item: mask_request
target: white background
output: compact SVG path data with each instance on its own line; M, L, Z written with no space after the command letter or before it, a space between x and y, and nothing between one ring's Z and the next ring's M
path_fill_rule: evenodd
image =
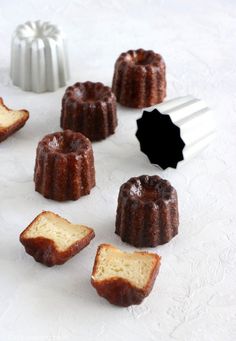
M12 1L0 0L0 94L10 108L27 108L30 112L30 119L25 127L0 145L0 341L128 340L231 341L236 340L236 242L235 233L236 210L235 205L236 183L236 64L235 59L236 37L236 4L234 0L196 1L184 0L74 1L67 0L55 1ZM102 142L93 144L95 156L97 185L89 195L75 202L59 203L47 200L34 191L33 174L36 147L39 140L47 133L60 130L59 124L61 101L65 87L53 93L37 94L25 92L11 85L9 77L10 37L17 24L36 19L49 20L61 26L67 35L69 43L71 78L68 85L78 81L101 81L111 86L114 62L121 52L134 48L152 49L162 54L167 65L168 98L189 94L204 99L214 111L217 128L217 138L203 153L178 168L161 171L151 165L140 151L135 135L136 119L141 116L142 110L130 110L118 106L119 125L115 135ZM152 293L140 306L121 308L113 306L98 296L90 284L90 277L97 246L103 242L110 242L125 250L135 250L131 246L124 244L114 233L114 224L119 186L130 177L142 174L157 174L169 180L178 191L180 215L179 235L168 244L152 249L162 255L162 266ZM35 262L24 250L18 239L20 232L43 210L52 210L75 223L87 224L95 229L96 237L86 249L62 266L47 268Z

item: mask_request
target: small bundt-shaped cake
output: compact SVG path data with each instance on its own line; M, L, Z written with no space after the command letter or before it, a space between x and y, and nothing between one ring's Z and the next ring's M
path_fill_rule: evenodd
M117 125L116 104L116 98L110 88L99 82L95 83L87 81L88 82L82 83L78 82L67 88L62 100L61 121L61 127L64 129L70 129L74 131L82 133L92 141L97 141L102 140L113 134Z
M123 241L137 247L154 247L169 242L178 232L179 219L178 210L178 203L176 191L167 180L163 180L158 176L150 176L145 175L138 177L133 177L121 186L118 199L118 204L116 220L116 228L115 233L119 235Z
M80 133L73 132L69 130L62 131L47 135L39 142L37 149L36 156L35 170L34 172L35 190L37 191L47 198L59 201L76 200L82 196L90 193L90 191L95 185L95 173L93 152L91 142L85 136Z
M148 107L162 102L166 95L166 84L165 69L166 71L165 63L161 55L149 50L137 49L139 50L130 50L126 53L122 53L116 61L113 79L112 89L119 103L127 107L140 108Z

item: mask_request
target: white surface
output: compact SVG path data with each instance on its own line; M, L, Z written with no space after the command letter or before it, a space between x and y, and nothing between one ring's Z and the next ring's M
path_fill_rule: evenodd
M236 163L235 159L236 137L236 69L235 64L236 8L235 1L217 0L113 1L68 1L24 1L10 1L0 0L0 33L1 43L0 66L0 93L8 107L18 109L24 107L29 110L31 116L25 128L0 145L0 341L27 341L128 340L231 341L236 340L236 249L235 226ZM167 64L168 98L191 94L198 98L203 98L214 111L218 130L217 138L211 146L196 158L174 170L161 171L149 164L145 156L140 152L135 135L137 118L141 116L141 110L128 110L118 106L119 126L115 135L100 143L94 143L97 185L91 194L75 202L59 203L47 200L34 191L33 174L35 151L38 141L47 133L59 130L60 109L64 88L52 93L41 94L27 93L11 85L9 78L10 48L11 35L17 24L30 20L49 20L60 25L71 40L69 45L71 73L71 85L76 81L100 81L111 85L114 63L120 53L131 48L151 48L162 54ZM142 305L125 309L112 306L96 294L89 281L97 245L103 242L110 242L126 250L134 250L131 246L125 245L114 233L115 212L119 186L130 177L143 174L157 174L171 181L178 191L180 214L179 235L169 243L155 249L162 257L162 266L153 291ZM52 210L73 222L94 227L97 236L89 246L65 265L52 268L47 268L35 262L24 250L18 239L19 234L42 209Z
M10 74L14 85L18 86L24 90L29 90L38 93L49 91L54 91L61 87L65 86L68 79L68 65L66 45L64 35L58 27L49 22L37 20L38 21L28 21L19 25L14 32L12 36L11 51L11 63Z

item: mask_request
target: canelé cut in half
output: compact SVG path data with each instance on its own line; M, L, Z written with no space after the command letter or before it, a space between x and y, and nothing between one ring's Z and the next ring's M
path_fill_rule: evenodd
M29 113L28 111L23 109L19 110L14 110L10 109L6 106L5 105L2 98L0 98L0 142L4 141L6 139L11 135L20 129L24 126L29 117Z
M92 141L97 141L102 140L113 134L117 125L116 102L116 98L110 88L99 82L95 83L89 81L82 83L79 82L67 88L62 100L61 121L61 127L64 129L70 129L74 131L82 133Z
M95 185L95 173L93 152L91 142L85 136L79 133L67 130L47 135L39 142L37 149L34 177L35 185L35 190L42 194L44 197L58 201L76 200L82 196L90 193L90 191Z
M123 241L137 247L154 247L169 242L178 232L179 219L177 194L176 191L167 180L163 180L158 176L151 176L143 175L143 176L131 178L121 186L118 199L118 203L116 219L116 228L115 233L119 235Z
M112 304L126 307L131 305L140 304L146 296L148 296L151 291L158 273L161 259L157 254L144 252L139 252L129 253L123 252L109 244L102 244L98 248L93 269L91 281L92 284L97 291L99 295L107 299Z
M20 238L21 243L23 244L27 253L34 257L36 261L50 267L54 265L59 265L64 263L88 245L95 235L93 229L83 225L76 225L71 223L65 219L54 213L49 211L44 211L36 217L30 225L21 233Z
M122 53L116 61L113 78L112 89L119 103L125 106L135 108L142 108L151 106L162 102L166 95L166 68L165 63L161 55L150 50L139 49L137 50L130 50L126 53Z

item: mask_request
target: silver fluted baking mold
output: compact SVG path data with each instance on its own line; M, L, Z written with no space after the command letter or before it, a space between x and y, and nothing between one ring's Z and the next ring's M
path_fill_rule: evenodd
M180 161L189 159L193 157L209 145L215 135L215 124L212 111L208 107L204 101L190 96L176 98L162 103L153 107L144 110L142 117L137 120L138 129L136 135L140 143L140 148L148 157L151 163L160 166L163 170L169 167L176 168Z
M60 87L65 86L69 76L67 52L65 36L57 26L50 23L49 22L36 21L28 21L24 24L17 27L12 37L10 74L13 84L21 88L26 91L31 91L39 93L49 91L54 91Z
M215 123L213 117L213 113L203 100L198 99L189 95L182 97L176 98L156 106L157 109L163 114L169 115L173 123L180 128L180 133L181 137L185 144L183 151L184 160L188 159L195 156L199 152L203 149L206 148L213 139L215 135Z

